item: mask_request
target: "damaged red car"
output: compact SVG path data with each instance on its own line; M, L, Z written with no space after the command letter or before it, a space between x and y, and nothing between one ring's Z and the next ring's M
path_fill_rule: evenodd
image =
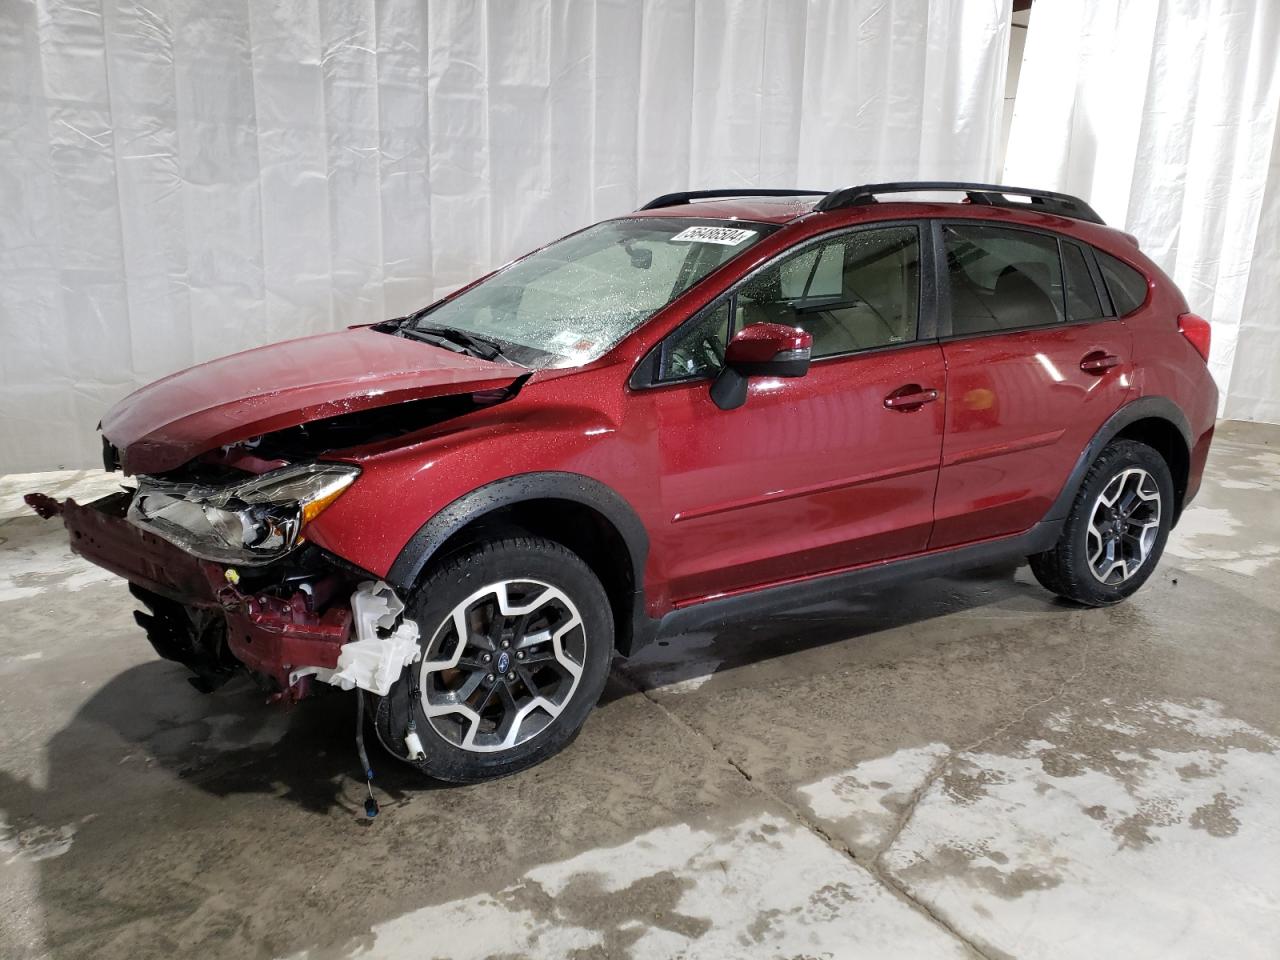
M326 685L357 691L386 750L437 778L465 783L512 773L552 755L572 741L602 692L613 657L631 655L658 635L1011 557L1024 558L1047 589L1086 606L1114 604L1151 576L1172 526L1197 491L1213 432L1217 393L1207 368L1209 328L1131 237L1110 228L1079 198L982 184L904 183L819 191L735 190L676 193L553 243L404 318L254 349L169 376L120 401L101 421L105 467L133 478L124 490L87 505L30 496L39 513L62 516L76 553L124 577L145 610L136 616L159 655L184 664L204 692L247 670L280 700L298 700Z

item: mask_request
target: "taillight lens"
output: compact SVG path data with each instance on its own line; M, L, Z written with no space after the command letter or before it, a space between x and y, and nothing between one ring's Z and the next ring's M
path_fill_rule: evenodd
M1207 363L1209 357L1211 340L1211 327L1209 322L1200 316L1190 313L1184 313L1178 317L1178 327L1180 332L1191 344Z

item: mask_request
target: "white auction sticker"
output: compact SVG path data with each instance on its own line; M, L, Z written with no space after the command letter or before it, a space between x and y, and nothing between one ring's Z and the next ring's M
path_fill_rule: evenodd
M677 235L671 238L671 242L694 242L709 243L734 246L756 236L757 232L752 230L735 228L704 226L694 226L686 229Z

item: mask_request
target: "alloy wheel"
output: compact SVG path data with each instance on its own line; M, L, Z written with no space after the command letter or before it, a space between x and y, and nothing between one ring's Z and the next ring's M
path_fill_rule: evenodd
M435 631L419 669L420 703L432 729L450 744L468 751L489 752L509 749L527 742L549 726L571 700L582 673L586 655L585 627L578 608L561 589L536 580L507 580L484 586L456 605Z
M1158 486L1153 476L1145 470L1137 467L1129 467L1112 478L1095 501L1087 530L1087 547L1088 565L1095 579L1104 584L1113 586L1127 581L1141 569L1151 554L1159 534L1161 518L1161 500Z

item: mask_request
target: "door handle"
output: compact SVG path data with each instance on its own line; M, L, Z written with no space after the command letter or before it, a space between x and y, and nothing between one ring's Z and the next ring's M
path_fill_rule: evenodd
M1081 370L1087 373L1099 375L1121 364L1121 360L1118 356L1099 350L1088 354L1081 360L1079 365Z
M884 398L884 405L887 409L905 412L917 409L927 403L933 402L939 399L939 391L932 388L923 388L915 384L909 384L894 391Z

